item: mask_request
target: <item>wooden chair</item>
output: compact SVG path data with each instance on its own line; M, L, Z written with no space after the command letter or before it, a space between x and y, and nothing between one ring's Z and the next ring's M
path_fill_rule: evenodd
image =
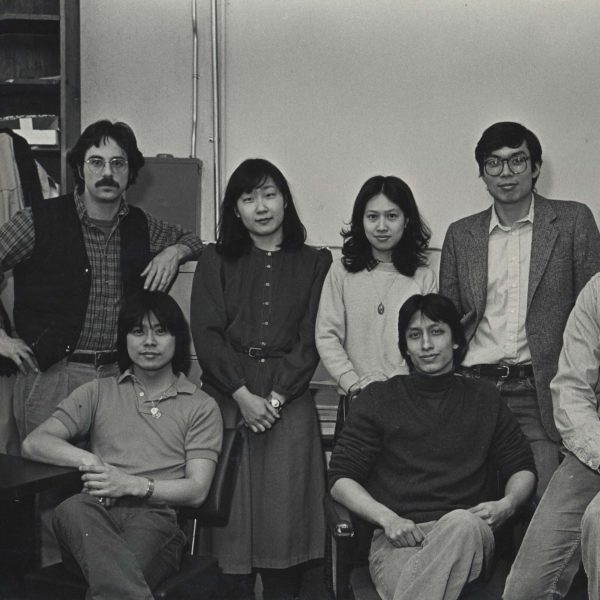
M192 533L188 551L183 557L180 571L162 582L153 592L155 600L208 600L215 597L219 585L221 572L215 557L196 554L196 538L198 526L221 526L226 524L229 518L234 487L236 480L242 441L240 432L236 429L224 429L222 449L208 496L202 506L196 508L182 507L177 511L181 525L192 520ZM87 585L84 579L72 574L61 563L33 571L25 577L27 594L28 599L61 600L84 600L87 589Z

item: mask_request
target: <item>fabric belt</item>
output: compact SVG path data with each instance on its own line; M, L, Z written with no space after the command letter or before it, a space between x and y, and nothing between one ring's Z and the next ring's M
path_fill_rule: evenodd
M93 365L97 367L110 364L117 362L118 354L117 350L110 350L108 351L75 351L71 354L67 356L67 361Z
M283 351L259 346L255 347L251 347L239 346L234 344L234 349L238 352L246 355L254 359L263 359L268 358L281 357L285 355Z
M533 368L531 364L521 365L489 364L479 364L464 368L473 372L481 376L489 377L493 377L504 380L511 379L522 379L533 376Z

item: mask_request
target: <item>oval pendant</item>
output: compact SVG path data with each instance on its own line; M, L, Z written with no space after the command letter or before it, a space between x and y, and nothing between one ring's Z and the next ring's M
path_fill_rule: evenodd
M377 308L377 311L379 315L383 315L385 310L384 306L382 302L380 302Z

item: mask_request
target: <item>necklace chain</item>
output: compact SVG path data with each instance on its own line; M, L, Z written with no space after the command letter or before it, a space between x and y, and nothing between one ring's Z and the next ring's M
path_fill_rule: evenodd
M385 306L384 302L392 288L397 279L397 276L393 278L383 296L380 295L375 278L372 271L368 271L372 279L374 289L377 297L379 301L377 308L377 313L382 316L385 312Z
M150 410L150 414L156 419L161 419L162 413L157 405L164 399L167 393L175 384L176 378L171 383L160 395L157 399L150 399L152 406Z

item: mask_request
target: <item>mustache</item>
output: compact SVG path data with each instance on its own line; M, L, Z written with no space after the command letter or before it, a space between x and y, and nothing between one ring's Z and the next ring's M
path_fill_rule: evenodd
M109 177L104 177L98 181L95 185L95 187L114 187L118 189L119 185L113 178Z

